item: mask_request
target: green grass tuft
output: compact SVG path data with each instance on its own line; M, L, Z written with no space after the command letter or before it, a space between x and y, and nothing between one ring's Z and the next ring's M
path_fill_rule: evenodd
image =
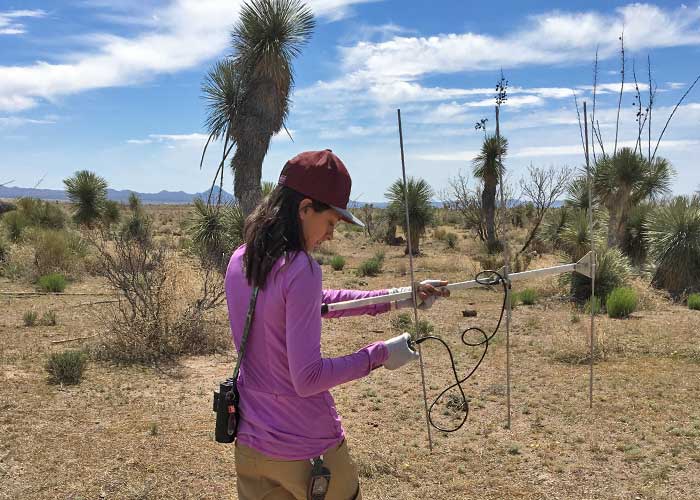
M609 317L614 318L625 318L635 311L637 306L637 297L636 293L633 289L625 287L621 287L613 290L607 298L606 307Z

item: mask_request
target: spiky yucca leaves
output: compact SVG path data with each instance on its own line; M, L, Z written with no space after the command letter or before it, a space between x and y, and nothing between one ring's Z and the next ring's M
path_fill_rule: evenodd
M596 261L595 290L596 296L604 303L611 291L627 284L631 274L631 266L628 258L618 248L606 248L601 244L596 251ZM591 291L591 279L581 274L575 273L566 273L562 275L561 281L569 285L572 295L577 302L581 304L590 299Z
M630 148L622 148L613 156L602 156L598 161L595 168L594 183L595 196L605 205L609 213L608 236L608 246L619 245L623 241L630 210L636 205L646 200L655 200L670 192L670 181L673 174L673 170L667 160L658 157L651 163L640 154L635 152Z
M90 227L95 221L99 219L107 196L107 183L105 179L90 171L83 170L75 173L73 177L68 178L63 181L68 198L74 206L74 219L76 223Z
M414 255L420 254L419 244L421 237L432 220L433 216L433 208L431 204L431 198L433 194L433 190L425 180L409 177L406 182L408 202L408 212L410 221L411 243L411 249ZM404 184L402 179L397 179L388 189L385 195L390 202L387 210L390 220L396 221L403 229L407 235L406 216L406 205L404 191ZM408 254L408 242L404 253Z
M653 206L649 203L641 203L636 205L630 210L625 228L625 232L624 237L621 243L621 249L630 259L633 265L638 266L642 266L647 259L648 244L644 234L644 230L646 221L652 210Z
M496 209L496 195L497 187L501 177L505 174L502 159L507 155L508 141L503 136L487 135L484 139L480 152L473 160L473 175L483 181L482 200L482 216L485 223L487 247L490 252L500 251L501 245L497 240L495 219Z
M252 0L242 7L238 22L234 25L232 36L233 57L217 63L209 73L203 87L203 91L208 102L208 116L205 124L212 140L225 137L237 147L230 166L234 173L234 194L245 214L251 213L261 196L260 180L263 160L267 152L272 136L281 130L288 115L291 91L294 84L292 61L299 53L310 37L315 24L312 12L299 0Z
M677 296L686 291L695 291L700 289L700 199L697 195L692 197L680 196L675 198L667 205L658 207L649 214L646 226L646 235L649 245L649 252L656 266L656 271L651 282L656 286L665 289Z
M205 264L214 266L224 275L228 262L233 252L243 241L243 232L244 218L239 206L235 204L229 203L217 207L206 204L202 199L195 199L194 204L194 211L191 217L188 232L199 255Z
M261 191L262 197L266 197L277 187L277 183L270 181L263 181L261 184Z
M567 195L565 199L565 205L570 208L584 210L588 210L589 206L589 185L587 177L584 173L573 179L569 184L567 190ZM594 194L592 202L592 205L595 211L597 205L597 200Z
M578 260L591 250L591 243L589 231L589 219L587 211L583 210L571 210L568 214L567 218L559 234L559 247L566 252L573 261ZM599 211L595 215L593 223L593 243L597 247L603 243L605 238L604 225L606 221L604 213Z
M114 224L119 222L121 217L120 206L118 202L111 200L107 200L104 205L102 215L102 221L105 226L109 227Z
M543 220L542 229L537 238L544 245L553 249L562 249L562 242L561 235L565 226L573 212L570 208L563 206L562 207L551 209Z

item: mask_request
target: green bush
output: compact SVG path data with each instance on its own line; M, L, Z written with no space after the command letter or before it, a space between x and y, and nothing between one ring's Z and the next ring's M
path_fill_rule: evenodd
M456 248L458 240L457 234L453 233L450 232L446 234L445 239L445 243L447 244L448 248L452 249Z
M38 289L42 291L55 293L58 292L63 292L65 289L67 284L66 279L62 274L56 273L53 273L39 277L37 284Z
M33 310L32 310L25 312L23 316L23 320L24 326L31 327L36 325L38 316L37 312Z
M339 271L343 269L346 263L345 258L339 255L334 255L330 260L330 264L333 269L337 271Z
M375 257L373 257L361 263L357 270L357 274L361 277L370 276L377 276L381 272L382 268L382 262Z
M10 250L9 245L2 237L0 234L0 264L4 263L7 259Z
M22 237L25 228L30 224L28 218L21 212L16 210L4 214L2 218L2 222L7 233L7 237L13 242L18 242Z
M45 366L45 368L49 375L49 382L56 384L75 385L81 381L87 362L87 357L84 352L73 350L70 350L59 353L52 353Z
M58 204L34 198L26 197L17 201L18 209L27 219L30 225L47 229L62 229L66 226L67 215Z
M606 302L606 307L609 318L625 318L635 311L637 306L637 296L635 291L631 288L621 287L613 290L609 295Z
M398 332L403 332L411 330L413 321L410 314L407 312L402 312L397 315L391 318L390 323L393 329Z
M528 288L521 291L518 295L521 302L525 305L534 305L537 300L537 292L533 289Z
M689 309L694 310L700 310L700 294L696 293L689 295L687 301Z

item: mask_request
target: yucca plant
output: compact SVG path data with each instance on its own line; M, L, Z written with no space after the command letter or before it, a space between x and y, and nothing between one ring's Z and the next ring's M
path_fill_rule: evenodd
M601 245L596 250L596 257L597 263L596 268L595 287L596 299L600 298L601 303L604 303L611 291L628 283L631 273L631 266L628 258L618 248L606 248ZM590 299L591 293L591 279L579 273L567 273L562 275L561 281L570 286L572 296L580 305Z
M649 214L646 226L646 238L649 244L649 252L656 268L652 281L655 286L665 289L677 296L686 291L694 291L700 289L700 199L697 195L692 197L678 196L666 205L658 207Z
M252 0L241 7L239 19L232 29L232 56L217 63L209 72L203 86L203 93L208 102L208 114L206 125L211 140L225 139L225 147L231 143L236 145L236 151L231 161L231 167L234 174L234 194L245 215L250 214L260 199L262 164L272 137L283 128L289 111L291 91L294 85L292 62L310 38L315 22L311 10L298 0Z
M473 160L473 175L483 181L483 189L481 193L482 203L482 217L485 223L487 247L490 252L499 251L501 246L497 239L496 230L496 197L497 187L501 178L505 174L502 159L507 155L508 141L503 136L487 135L484 139L480 152Z
M261 195L263 198L268 196L277 186L277 183L270 181L263 181L261 184Z
M90 227L96 221L100 218L106 200L107 192L107 183L105 179L90 171L83 170L75 173L73 177L68 178L63 181L68 198L74 206L74 212L73 216L76 223Z
M622 251L627 255L635 266L641 266L645 262L647 255L647 242L644 236L644 227L647 219L652 210L652 205L649 203L641 203L631 208L625 228L624 236L620 246Z
M114 224L118 223L121 217L120 206L118 202L111 200L106 200L103 209L102 216L102 220L105 226L109 227Z
M580 175L570 182L567 189L567 195L565 199L565 206L573 209L588 210L589 206L589 185L587 175L585 174ZM598 200L593 196L592 204L594 209L596 208Z
M408 209L411 237L411 249L414 255L418 255L420 251L420 239L424 234L433 217L433 208L431 203L432 189L425 180L411 177L407 179L406 186L408 202ZM406 204L404 192L404 184L402 179L397 179L389 188L385 195L390 202L387 210L391 219L396 220L407 235L406 216ZM404 253L409 254L408 241Z
M208 204L200 199L196 199L193 205L194 211L190 218L188 232L193 244L201 258L206 262L213 265L223 273L225 273L228 262L233 252L243 241L243 230L244 218L239 205L230 203L217 206Z
M571 211L559 235L559 247L569 255L573 261L577 261L591 250L591 244L589 230L589 217L586 211L582 210ZM603 227L604 219L604 214L597 213L593 223L593 242L596 247L600 245L604 240L604 231Z
M624 239L626 227L631 209L643 201L648 200L653 201L670 192L670 183L673 173L673 169L667 160L657 157L651 163L640 154L629 148L621 148L612 156L603 156L599 158L594 170L594 190L597 197L607 209L609 214L608 229L608 246L615 246L621 244Z

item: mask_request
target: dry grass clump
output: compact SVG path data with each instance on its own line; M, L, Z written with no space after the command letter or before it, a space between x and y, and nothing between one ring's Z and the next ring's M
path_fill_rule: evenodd
M554 360L559 362L576 365L589 363L591 358L590 345L590 339L588 335L583 332L579 334L563 335L557 335L552 338L552 342L548 352L549 357ZM609 361L612 357L624 354L624 347L617 337L609 337L603 330L596 331L593 362Z

